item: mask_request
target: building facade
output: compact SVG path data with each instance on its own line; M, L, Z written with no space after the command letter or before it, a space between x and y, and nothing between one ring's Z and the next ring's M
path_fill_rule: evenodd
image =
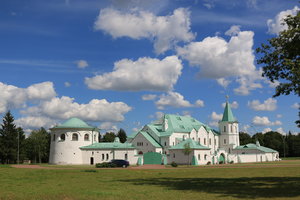
M98 129L89 125L77 118L73 118L61 125L51 129L51 141L50 158L49 162L53 164L92 164L106 162L112 159L123 159L128 160L131 165L140 164L169 164L173 162L180 164L188 164L199 165L229 163L262 162L279 160L279 155L277 151L266 147L260 146L258 142L255 144L240 145L239 136L239 125L233 114L229 102L226 103L222 119L219 123L219 131L215 130L195 119L188 116L184 116L165 114L161 119L146 125L139 131L128 136L126 143L120 143L118 139L111 143L103 143L98 141Z

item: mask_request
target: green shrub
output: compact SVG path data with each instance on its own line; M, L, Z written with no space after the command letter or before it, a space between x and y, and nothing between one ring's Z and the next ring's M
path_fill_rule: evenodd
M171 164L172 167L177 167L179 165L177 163L173 161Z
M207 165L211 165L211 162L209 161L208 160Z

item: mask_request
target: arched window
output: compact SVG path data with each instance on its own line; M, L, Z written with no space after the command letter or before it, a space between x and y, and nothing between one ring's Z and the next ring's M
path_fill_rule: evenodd
M125 160L128 160L128 154L126 152L125 156Z
M89 141L89 134L85 134L84 137L84 141Z
M106 160L109 160L109 154L106 154Z
M200 154L198 154L198 160L200 160L201 156L200 158Z
M226 126L224 126L224 132L226 132Z
M60 140L63 141L65 141L65 134L61 134L60 136Z
M207 155L205 153L204 159L207 160Z
M231 128L231 132L233 132L233 125L231 125L230 128Z
M56 137L54 133L53 136L53 140L54 142L56 138L54 137Z
M78 134L77 133L73 133L72 136L72 140L74 141L78 141Z

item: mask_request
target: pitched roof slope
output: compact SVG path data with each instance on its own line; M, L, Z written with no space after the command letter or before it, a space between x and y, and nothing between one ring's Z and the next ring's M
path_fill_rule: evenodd
M185 145L188 144L189 144L189 145L191 149L195 149L210 150L210 148L208 147L203 146L197 142L193 140L190 138L189 138L185 140L176 145L169 148L170 149L185 149Z
M259 150L266 153L276 153L277 151L270 148L265 147L263 146L259 146L255 144L251 143L248 144L239 146L234 149L241 150Z
M222 119L222 122L236 122L236 121L235 117L234 117L229 103L227 101L226 103Z

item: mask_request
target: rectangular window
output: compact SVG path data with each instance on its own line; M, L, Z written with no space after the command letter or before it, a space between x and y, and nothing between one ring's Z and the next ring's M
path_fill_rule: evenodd
M211 145L211 137L209 140L209 145Z
M206 145L206 138L204 138L204 145Z
M226 132L226 126L224 126L224 132Z
M216 139L214 139L214 145L216 145Z
M226 139L224 139L224 144L226 144Z
M109 154L106 154L106 160L109 160Z
M173 158L175 158L175 152L173 155Z
M102 160L106 159L105 158L105 155L103 153L102 155Z

